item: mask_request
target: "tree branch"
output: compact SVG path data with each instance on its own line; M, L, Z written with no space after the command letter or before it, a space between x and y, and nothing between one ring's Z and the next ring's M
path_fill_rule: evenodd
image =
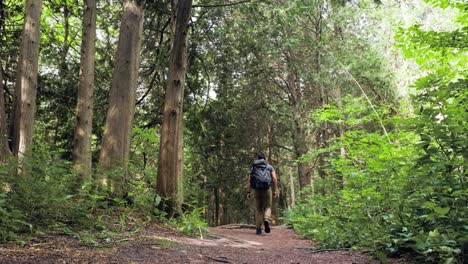
M197 7L210 8L221 7L232 6L245 3L250 2L252 1L250 0L242 0L244 1L240 1L226 4L210 5L194 5L191 7Z
M285 146L283 146L278 144L274 144L270 146L276 147L287 150L288 151L292 153L294 152L294 150Z
M154 86L155 81L158 76L158 72L156 71L151 81L150 82L149 86L147 90L144 94L135 104L135 105L139 105L148 95Z
M362 87L356 79L342 63L335 57L333 53L327 50L324 51L326 51L335 59L342 68L351 78L354 81L361 91L374 112L378 120L389 143L392 143L389 137L386 129L382 121L382 119L375 108L368 96Z

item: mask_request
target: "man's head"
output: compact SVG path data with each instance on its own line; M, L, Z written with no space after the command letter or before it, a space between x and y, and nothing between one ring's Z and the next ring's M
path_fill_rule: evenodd
M265 159L265 154L263 152L259 152L257 156L258 159Z

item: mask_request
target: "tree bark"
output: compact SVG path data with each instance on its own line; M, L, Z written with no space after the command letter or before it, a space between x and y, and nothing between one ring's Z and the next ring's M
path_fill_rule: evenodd
M4 93L3 74L3 70L0 66L0 163L6 162L11 153L8 143L8 133L6 116L5 97Z
M227 220L226 205L226 197L223 186L219 186L221 187L217 188L218 193L218 197L217 213L217 226L219 226L223 225L227 223L226 218Z
M74 134L73 149L73 161L74 167L79 173L81 182L90 178L92 171L92 150L91 152L92 139L93 96L95 71L95 51L96 29L96 0L84 0L83 22L83 26L81 50L81 58L79 80L77 95L76 117L77 116Z
M173 14L172 21L172 38L169 70L165 100L163 122L161 130L157 183L156 189L158 194L165 199L171 200L174 205L182 203L181 181L183 170L183 104L185 77L187 70L187 48L188 30L191 13L192 0L173 0L172 5Z
M64 31L64 37L62 47L61 58L60 63L61 63L60 67L63 72L66 72L67 68L67 63L66 61L70 47L70 45L68 41L70 33L70 11L68 6L67 1L63 1L63 5Z
M347 155L347 154L346 150L344 146L344 142L342 142L342 140L345 134L345 129L343 124L339 124L338 127L338 135L342 144L340 148L340 154L343 159L346 159ZM339 87L338 86L336 91L337 93L337 97L338 107L340 111L343 111L342 98L341 88ZM344 175L342 175L341 180L341 189L344 189L346 183L346 179Z
M213 188L210 192L208 210L209 210L209 214L208 222L209 226L216 226L217 220L217 188Z
M294 134L294 139L295 159L299 159L305 154L307 154L308 150L306 143L305 137L305 133L300 117L296 117L294 121L295 126L293 136ZM298 164L299 186L301 191L306 187L311 185L311 179L310 174L309 167L306 163L299 161Z
M289 170L289 174L290 192L290 208L294 208L296 203L295 200L295 191L294 182L293 173L292 169L288 168Z
M122 171L114 171L110 180L110 191L117 197L123 197L125 194L124 188L128 175L128 166L134 111L135 111L136 89L139 67L141 43L144 13L143 8L143 2L135 0L125 0L124 5L124 9L121 20L121 25L112 84L109 97L109 103L100 155L100 168L104 171L109 171L117 169L122 169Z
M37 83L38 67L40 32L40 19L42 8L42 0L26 0L26 13L22 35L20 54L18 65L16 84L15 105L15 114L13 134L13 153L17 157L19 162L23 162L24 156L30 149L32 142L33 131L36 108Z
M306 139L305 128L305 115L302 109L303 99L303 95L297 79L297 75L294 69L292 69L288 81L288 85L291 92L292 97L293 117L293 141L295 157L296 159L300 159L304 154L307 154L308 150ZM308 164L302 162L298 162L298 167L299 185L301 191L305 186L310 186L311 180L309 168Z

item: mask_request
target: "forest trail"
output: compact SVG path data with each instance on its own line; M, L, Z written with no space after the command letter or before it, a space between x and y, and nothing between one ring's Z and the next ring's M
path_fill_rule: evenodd
M313 251L313 243L298 238L292 229L282 226L273 226L270 234L256 235L254 227L246 225L229 225L210 228L210 235L202 239L189 237L173 230L154 225L150 225L136 237L131 237L118 241L110 247L100 248L94 248L83 246L76 240L63 236L45 236L31 241L23 247L11 244L0 246L0 263L156 263L253 263L257 264L264 263L272 264L293 263L356 264L379 263L363 253L343 251L329 251L319 252Z

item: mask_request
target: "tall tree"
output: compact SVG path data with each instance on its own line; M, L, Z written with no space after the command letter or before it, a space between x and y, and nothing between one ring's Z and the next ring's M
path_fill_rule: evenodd
M306 129L305 125L307 113L303 109L305 104L304 101L305 100L303 92L300 87L301 85L296 71L293 66L291 68L286 86L287 86L288 95L290 107L292 108L293 115L292 130L293 130L292 137L292 142L293 142L295 158L299 160L303 155L307 154L309 149L306 137ZM299 186L301 190L311 184L311 172L307 163L302 162L298 162L297 166L298 172Z
M17 156L19 161L23 160L25 154L29 149L32 143L34 120L36 109L37 82L40 35L40 19L42 8L42 0L26 0L26 13L24 23L21 43L20 58L18 65L16 84L14 129L13 142L13 153Z
M81 50L81 60L78 91L76 114L77 117L74 135L73 150L73 160L75 168L79 171L82 181L91 175L92 163L92 154L91 150L92 136L93 97L94 86L95 56L96 24L96 0L84 0L83 23L83 28Z
M164 109L163 122L161 129L161 136L158 167L157 186L156 188L159 195L170 200L169 202L173 204L181 201L181 196L179 183L183 172L183 105L185 78L187 71L187 48L189 21L191 16L192 0L172 0L172 38L170 60Z
M6 115L5 102L4 88L3 75L3 70L1 66L0 68L0 162L4 162L11 153L8 143L8 135Z
M136 97L136 89L139 67L142 31L143 27L144 10L143 9L144 1L130 0L125 0L124 4L124 8L121 20L120 32L116 56L116 59L109 99L109 103L102 142L102 147L99 160L101 169L107 171L119 168L124 170L120 173L112 173L113 177L110 182L110 189L116 197L122 197L125 193L124 186L128 176L128 163L130 151L130 145Z

